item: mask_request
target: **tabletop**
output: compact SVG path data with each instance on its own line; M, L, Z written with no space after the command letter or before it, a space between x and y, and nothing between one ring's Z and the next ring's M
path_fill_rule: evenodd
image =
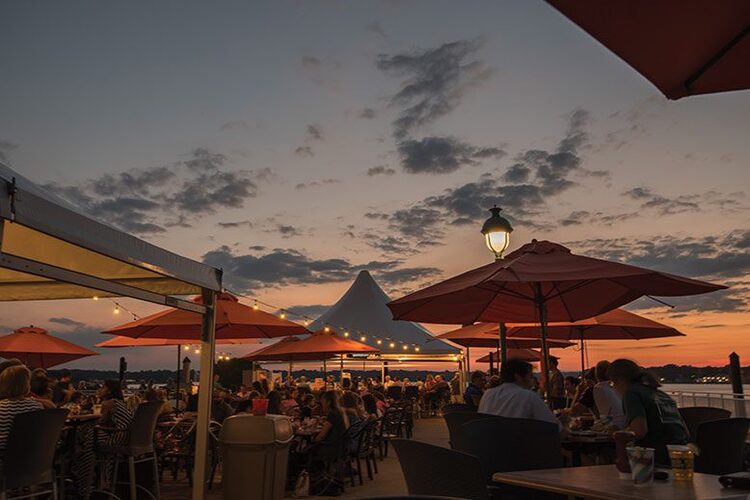
M592 466L495 473L492 478L494 482L586 498L609 500L628 500L657 499L662 500L721 499L746 500L750 492L723 488L718 481L719 476L695 473L693 481L656 481L646 486L635 486L630 478L621 479L614 465Z
M101 415L91 413L87 413L89 414L84 414L68 415L66 420L71 423L79 423L91 421L100 419Z

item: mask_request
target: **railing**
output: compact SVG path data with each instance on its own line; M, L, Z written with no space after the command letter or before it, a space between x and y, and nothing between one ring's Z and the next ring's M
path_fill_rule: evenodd
M750 395L727 393L706 392L692 391L664 391L668 394L676 401L679 407L696 406L704 406L722 408L729 410L736 417L744 417L750 414Z

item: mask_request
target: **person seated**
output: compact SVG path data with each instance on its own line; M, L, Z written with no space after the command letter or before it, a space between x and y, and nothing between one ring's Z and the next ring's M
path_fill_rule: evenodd
M369 419L374 419L379 417L383 415L378 410L377 403L375 397L370 393L366 393L361 396L363 407Z
M82 404L84 400L84 393L77 391L73 391L70 396L68 401L62 405L62 408L68 409L73 411L80 412Z
M282 396L281 392L277 390L271 390L268 395L268 401L267 414L274 415L283 415L282 408L281 409Z
M563 384L565 395L566 403L565 407L568 408L572 407L575 402L575 398L577 393L577 389L581 381L577 378L573 376L565 376Z
M66 369L60 371L60 375L52 390L52 401L58 406L62 406L67 403L73 393L72 386L72 377L70 371Z
M6 367L0 373L0 456L5 450L7 439L12 427L13 421L16 415L44 409L41 402L30 397L30 385L31 373L25 365L18 364Z
M227 417L234 415L234 410L226 401L226 392L222 390L213 391L213 397L211 411L211 418L221 424Z
M471 375L471 380L464 394L464 401L472 410L476 411L479 405L486 383L486 377L483 371L474 371Z
M569 407L569 414L572 416L579 416L592 414L598 417L593 395L593 389L596 382L595 371L593 368L584 372L583 378L576 388L576 392L572 402Z
M98 422L99 426L106 428L115 429L122 431L128 429L132 421L134 414L130 409L125 402L120 382L116 380L106 380L99 390L97 394L101 401L101 414ZM128 437L126 432L103 432L98 435L99 442L103 444L112 445L122 445L126 442Z
M338 458L342 450L340 442L350 425L348 416L342 407L338 391L330 390L324 392L321 396L322 411L326 419L321 429L312 441L318 445L314 453L314 457L320 460L329 461Z
M362 408L362 400L358 394L348 391L343 393L341 400L341 405L348 417L350 425L355 425L367 420L368 416Z
M288 388L284 391L281 403L281 410L282 414L290 416L294 415L295 412L298 405L296 398L296 390Z
M610 363L605 360L598 362L595 368L596 383L592 389L592 395L597 415L601 418L610 420L611 427L615 430L623 429L626 425L625 415L623 408L622 399L611 383L607 374Z
M31 373L30 386L31 392L29 396L39 401L45 409L52 409L57 407L52 400L52 391L50 387L50 381L45 370L41 369L36 369Z
M313 395L310 393L306 393L298 407L299 417L304 420L306 418L312 418L314 413L315 400Z
M128 408L133 412L135 412L138 407L143 401L141 397L136 394L132 394L126 398L125 401Z
M656 464L666 466L670 464L666 445L683 445L687 443L688 433L674 400L658 388L662 385L649 373L629 359L617 359L611 363L607 369L607 375L622 398L626 429L634 433L636 446L654 448Z
M533 419L553 423L562 431L562 425L538 394L532 391L534 385L533 366L528 362L518 359L511 359L502 364L500 374L503 383L499 386L485 391L481 399L478 409L479 413L485 413L504 417Z

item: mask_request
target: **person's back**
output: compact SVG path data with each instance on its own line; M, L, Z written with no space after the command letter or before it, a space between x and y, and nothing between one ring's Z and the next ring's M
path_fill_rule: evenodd
M4 451L8 436L10 432L16 415L34 411L42 410L44 406L38 401L28 397L30 389L30 371L23 365L16 365L5 369L0 375L0 411L0 454Z

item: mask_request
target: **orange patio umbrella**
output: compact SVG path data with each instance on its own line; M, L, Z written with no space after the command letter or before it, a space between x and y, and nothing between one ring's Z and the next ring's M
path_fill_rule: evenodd
M582 373L585 369L585 361L584 340L595 340L642 339L686 336L674 328L639 315L622 309L614 309L614 310L589 318L573 322L551 322L546 325L546 338L560 340L575 340L581 342L581 359ZM509 340L514 337L532 337L539 338L541 334L539 324L509 324L507 333Z
M530 362L537 362L541 361L541 352L531 349L516 349L510 348L507 352L507 359L519 359ZM497 362L497 357L496 353L490 352L489 354L479 358L476 362L483 363L488 363L491 365L495 362Z
M95 347L102 348L117 348L136 347L159 346L179 346L195 344L199 341L195 340L179 339L143 338L135 338L124 336L116 336L96 344ZM225 345L235 345L252 343L256 339L218 339L215 343Z
M310 332L303 326L239 302L237 296L223 291L216 302L216 339L273 338L294 335L310 334ZM199 342L201 334L201 315L183 310L168 309L126 324L114 327L102 333L139 338L179 339L191 342ZM200 303L202 298L196 297L193 301Z
M97 353L85 348L51 335L45 329L31 326L16 329L13 333L0 337L0 356L7 358L17 358L30 368L48 368L88 356L97 355Z
M325 328L314 332L310 336L297 341L286 341L271 353L275 359L287 361L323 360L324 375L326 371L326 360L338 355L341 360L341 370L343 374L343 355L348 354L371 354L380 352L379 350L366 344L338 336L333 330L327 332Z

